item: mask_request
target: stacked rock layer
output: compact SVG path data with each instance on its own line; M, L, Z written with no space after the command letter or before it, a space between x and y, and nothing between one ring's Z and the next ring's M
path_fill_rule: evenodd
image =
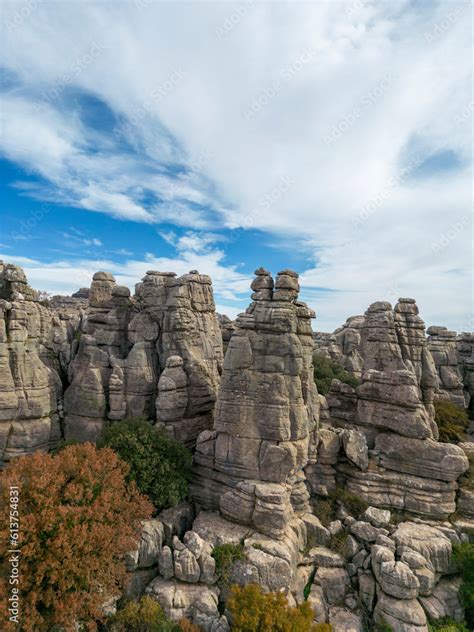
M297 274L285 269L277 275L275 282L266 270L259 269L251 286L253 302L244 314L239 315L226 353L220 389L216 404L213 430L199 435L196 452L196 478L193 488L194 499L203 507L219 508L224 517L252 525L264 533L281 538L294 513L303 514L308 504L303 469L308 461L308 446L317 426L319 402L313 376L312 356L313 348L311 321L314 314L306 305L297 300L299 288Z
M128 288L116 284L112 275L101 271L94 275L89 297L90 307L81 334L78 352L69 368L70 385L65 394L66 421L65 425L66 437L82 441L96 439L106 421L115 421L135 417L144 417L164 426L169 433L192 447L199 432L211 426L213 409L222 363L222 345L210 278L195 271L177 278L176 274L150 271L136 287L135 297L131 298Z

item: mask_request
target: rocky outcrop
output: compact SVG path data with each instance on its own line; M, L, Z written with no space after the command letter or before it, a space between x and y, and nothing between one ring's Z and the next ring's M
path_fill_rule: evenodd
M181 277L174 274L150 271L136 287L135 295L131 297L128 288L117 285L112 275L101 271L94 275L89 296L90 306L82 328L78 352L69 369L70 385L65 394L66 436L82 441L96 439L106 421L115 421L133 417L143 416L163 426L168 433L193 448L198 433L210 426L222 362L222 346L213 298L210 278L195 271Z
M458 365L462 378L464 390L465 402L469 401L469 415L471 422L469 430L469 434L474 435L474 333L470 333L464 332L459 335L457 339L457 349Z
M308 496L304 482L303 468L308 462L308 445L317 427L319 402L313 378L312 357L313 345L310 320L315 315L305 304L297 301L299 286L296 273L285 269L277 275L275 282L266 270L258 269L252 285L252 305L237 318L225 359L220 389L216 404L213 430L199 435L195 456L195 480L193 484L193 497L203 507L217 509L229 520L251 525L264 534L282 539L292 517L306 512Z
M428 348L433 358L439 377L439 388L436 394L436 399L448 400L463 408L469 404L468 393L463 390L463 377L462 372L458 364L457 343L457 335L455 331L450 331L444 327L437 327L433 326L428 328L427 332L428 336Z
M59 315L40 301L38 293L29 286L23 270L15 265L0 263L0 462L38 450L47 451L56 445L61 438L62 394L63 387L61 374L70 358L70 346L75 330L75 323L67 314Z
M355 388L334 380L327 396L329 419L322 422L327 428L320 433L318 448L319 456L317 464L308 466L307 474L313 493L324 493L324 481L329 481L325 491L333 489L337 480L372 505L403 510L428 518L444 519L456 510L457 479L468 469L468 461L461 448L436 441L438 433L434 418L433 399L439 395L439 376L424 334L424 326L414 300L401 298L393 310L389 303L379 302L370 306L362 319L350 319L357 324L357 336L352 335L351 340L359 355L360 385ZM357 455L348 451L347 432L357 432ZM331 454L327 456L326 444L334 446ZM354 331L346 324L342 332ZM339 454L335 450L338 440L340 444Z

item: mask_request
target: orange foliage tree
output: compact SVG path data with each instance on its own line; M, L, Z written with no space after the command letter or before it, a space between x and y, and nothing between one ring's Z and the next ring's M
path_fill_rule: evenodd
M152 515L152 504L139 493L134 483L125 482L129 467L109 448L97 450L93 444L71 445L55 455L38 453L13 460L0 475L0 533L4 571L0 580L0 629L5 630L21 630L27 632L40 632L56 625L67 631L73 630L76 622L81 622L89 630L96 630L96 622L103 619L102 606L106 599L118 595L125 579L124 553L136 547L140 531L140 521ZM8 606L13 587L10 581L11 563L8 551L12 546L9 514L11 502L10 489L18 486L19 540L16 548L20 549L18 574L19 625L11 621Z

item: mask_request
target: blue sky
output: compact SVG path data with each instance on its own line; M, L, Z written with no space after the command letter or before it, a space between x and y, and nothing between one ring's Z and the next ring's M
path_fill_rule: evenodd
M219 310L233 316L247 306L253 269L262 265L275 272L288 266L301 272L302 296L318 313L315 329L331 330L376 300L415 296L427 324L444 324L459 330L472 329L472 102L470 2L322 2L172 3L135 0L125 3L3 2L0 161L2 167L0 257L24 266L32 286L55 293L69 293L89 283L94 270L106 269L132 288L149 268L185 272L194 267L212 276Z

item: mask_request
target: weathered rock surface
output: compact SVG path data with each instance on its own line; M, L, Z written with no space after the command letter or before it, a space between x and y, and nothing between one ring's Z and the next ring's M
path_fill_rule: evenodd
M23 270L15 265L0 263L0 461L37 451L47 451L56 445L61 438L62 388L61 374L68 359L76 322L68 317L62 317L40 302L38 293L29 286Z
M457 343L457 335L455 331L450 331L445 327L432 326L427 329L428 339L428 348L432 356L438 373L440 385L435 398L448 400L459 406L464 407L469 404L469 399L468 392L463 390L463 377L461 368L458 364Z
M319 401L313 379L312 356L313 345L310 320L315 315L304 304L297 301L299 287L296 273L285 269L278 274L275 283L267 271L258 269L252 285L254 303L237 318L225 359L220 389L215 411L214 431L201 434L196 446L193 496L201 506L220 510L223 516L230 520L251 525L264 534L282 539L293 515L302 515L307 509L308 495L304 481L303 468L308 462L308 445L317 428Z
M222 362L222 345L209 277L194 272L177 278L174 273L163 273L151 271L137 284L135 296L131 299L128 288L116 285L113 275L100 271L94 275L89 296L90 306L82 331L78 352L69 369L70 385L65 394L66 423L65 428L66 437L82 441L95 439L107 420L113 421L132 417L143 416L160 424L172 435L192 448L199 432L210 426Z

